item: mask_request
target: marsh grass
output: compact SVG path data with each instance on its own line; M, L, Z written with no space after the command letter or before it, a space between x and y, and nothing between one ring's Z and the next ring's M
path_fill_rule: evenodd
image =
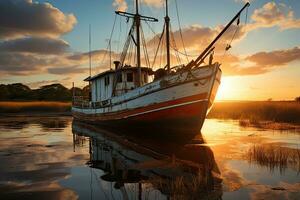
M168 179L156 178L151 180L152 185L167 194L173 199L199 199L199 197L203 197L200 199L211 199L213 195L214 197L221 196L221 181L214 178L210 175L206 176L202 174L196 174L188 177L180 176L175 177L172 179Z
M281 173L284 172L285 169L290 166L295 169L300 173L300 149L293 149L286 147L282 147L277 145L271 144L266 144L264 145L255 145L250 148L247 153L247 157L249 161L249 162L253 162L259 164L259 165L268 167L271 171L274 171L274 169L279 169Z
M300 103L292 101L279 101L275 102L271 101L263 101L261 102L216 102L208 116L209 118L228 119L240 120L240 125L244 126L251 125L260 125L261 121L280 122L298 124L300 124Z
M35 101L33 102L0 102L0 113L30 113L35 112L33 113L53 112L70 112L71 108L71 103L69 102L55 102L39 101Z

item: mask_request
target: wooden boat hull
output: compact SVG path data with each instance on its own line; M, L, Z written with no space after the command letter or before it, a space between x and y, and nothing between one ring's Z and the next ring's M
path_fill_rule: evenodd
M191 104L173 107L161 110L154 112L145 113L140 115L135 116L121 119L102 120L102 114L96 114L92 116L86 114L78 113L73 113L74 118L81 121L85 121L85 122L103 126L109 128L109 127L113 128L117 127L120 128L125 129L129 132L136 134L133 132L140 133L147 133L156 134L159 136L161 132L165 135L177 133L192 134L198 134L201 128L205 118L208 105L208 101L199 101Z
M171 85L137 97L138 98L133 98L121 104L116 104L115 107L119 106L121 109L117 109L112 106L104 109L81 108L72 108L74 119L98 125L109 127L126 129L130 132L136 131L145 133L150 131L153 136L154 132L159 134L162 133L165 135L172 135L176 133L183 134L198 134L203 124L205 117L213 103L220 82L221 72L218 66L210 68L206 71L211 74L208 76L203 73L204 78L193 79L179 84L174 83ZM136 105L143 105L141 106L134 106Z

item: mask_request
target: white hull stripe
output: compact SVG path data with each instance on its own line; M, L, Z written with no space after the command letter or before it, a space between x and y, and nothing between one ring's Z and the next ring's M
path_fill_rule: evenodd
M146 114L148 113L155 112L171 108L178 107L186 105L193 104L199 102L208 101L208 99L201 99L203 100L198 100L187 102L182 103L174 105L168 106L163 107L147 111L143 112L130 115L129 115L125 117L122 118L125 118L134 117L140 115Z

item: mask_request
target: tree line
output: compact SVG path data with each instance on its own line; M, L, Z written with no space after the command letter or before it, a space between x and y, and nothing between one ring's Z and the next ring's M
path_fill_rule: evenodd
M32 89L26 85L25 85L21 83L16 83L12 84L0 84L0 101L71 101L72 99L73 89L69 89L60 84L53 84L41 86L40 88L36 89ZM89 92L88 86L87 86L82 89L80 88L74 88L74 91L77 96L88 96L88 90Z

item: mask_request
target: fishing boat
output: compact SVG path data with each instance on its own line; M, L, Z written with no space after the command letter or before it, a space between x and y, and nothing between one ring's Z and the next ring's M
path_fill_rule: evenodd
M135 0L135 13L131 13L120 11L116 11L116 15L120 15L132 20L132 24L122 52L119 60L113 62L114 68L92 76L91 75L84 80L89 83L90 89L90 94L87 100L80 97L73 96L72 112L75 119L86 122L104 126L126 128L139 128L145 131L161 130L167 133L179 132L192 133L198 133L201 129L206 116L213 104L221 79L221 64L213 61L214 45L237 19L238 23L241 12L251 4L247 3L243 7L196 59L182 65L176 66L171 66L170 41L170 19L168 13L168 1L166 1L166 12L164 26L160 39L165 40L165 49L166 63L165 67L154 70L150 67L142 66L141 47L144 47L141 35L141 21L158 22L156 18L146 16L139 14L139 1ZM135 65L129 65L125 63L129 45L133 41L135 48Z

